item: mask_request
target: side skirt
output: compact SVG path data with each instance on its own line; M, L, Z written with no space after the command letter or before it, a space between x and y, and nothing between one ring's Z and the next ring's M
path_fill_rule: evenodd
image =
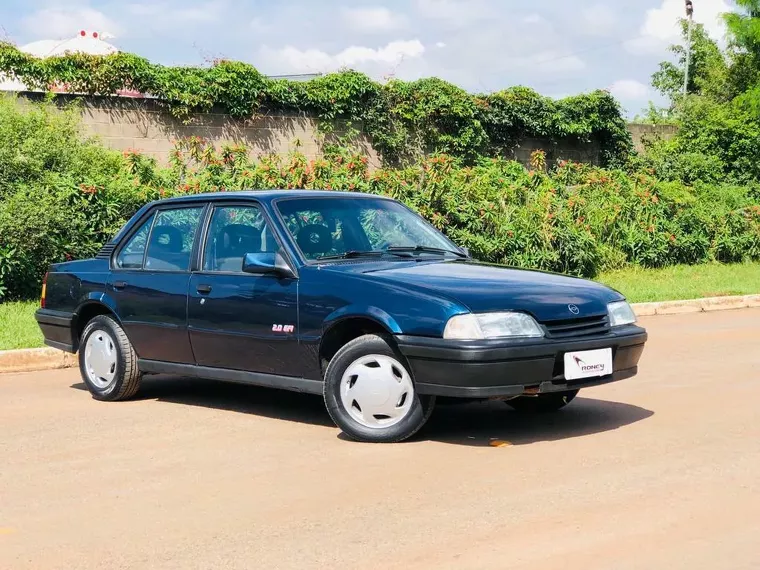
M138 366L141 371L146 373L175 375L231 382L282 389L297 392L321 395L323 390L323 385L322 381L301 378L281 376L261 373L166 362L152 360L138 359Z

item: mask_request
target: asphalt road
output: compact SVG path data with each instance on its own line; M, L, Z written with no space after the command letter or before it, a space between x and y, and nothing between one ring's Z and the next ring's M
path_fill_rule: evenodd
M526 418L497 403L439 407L417 440L383 447L344 441L316 397L213 382L159 378L148 379L138 401L104 404L91 399L73 370L0 376L0 569L166 568L189 569L327 568L608 569L758 569L760 560L760 310L647 318L650 339L638 378L586 391L569 407L553 416ZM490 446L494 438L512 445Z

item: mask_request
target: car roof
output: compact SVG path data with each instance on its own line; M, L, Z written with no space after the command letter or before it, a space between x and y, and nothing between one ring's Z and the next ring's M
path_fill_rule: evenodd
M375 198L388 198L383 196L358 192L349 192L326 190L327 191L298 189L285 190L281 189L230 191L187 195L157 200L153 204L175 203L179 202L186 203L191 202L229 200L253 198L263 202L270 202L276 199L307 197L311 198L332 197Z

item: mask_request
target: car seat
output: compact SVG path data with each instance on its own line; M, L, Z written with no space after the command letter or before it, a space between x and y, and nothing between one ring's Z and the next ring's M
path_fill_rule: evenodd
M216 240L216 252L214 266L217 271L241 272L243 260L247 253L256 253L261 251L261 235L255 227L243 224L231 224L224 227L218 232Z
M190 251L183 252L183 238L182 233L177 227L165 226L155 226L152 231L148 251L148 258L145 265L146 269L165 270L187 270L189 265L190 255Z

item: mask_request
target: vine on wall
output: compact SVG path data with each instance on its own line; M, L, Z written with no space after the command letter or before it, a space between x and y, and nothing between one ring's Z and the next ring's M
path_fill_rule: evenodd
M604 90L553 101L525 87L516 87L486 95L469 93L436 77L409 82L394 80L381 84L358 72L350 70L333 73L304 82L268 79L251 65L239 61L217 60L209 67L174 67L155 64L137 55L126 53L98 56L76 53L42 59L23 53L10 43L0 41L0 72L22 82L31 89L50 90L53 86L64 84L69 91L93 95L112 95L121 90L133 90L157 97L175 117L184 118L195 112L208 112L214 107L237 118L248 118L262 112L306 112L327 122L337 119L360 122L378 151L388 163L403 162L427 153L446 152L472 164L479 156L503 155L526 137L598 143L605 166L624 163L632 152L631 139L617 101Z

